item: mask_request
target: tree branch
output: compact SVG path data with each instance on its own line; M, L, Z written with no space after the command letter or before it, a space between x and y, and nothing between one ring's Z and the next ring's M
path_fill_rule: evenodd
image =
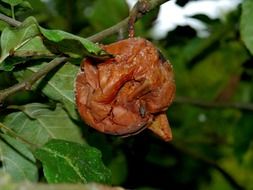
M1 13L0 14L0 20L2 20L11 25L12 26L17 27L21 25L21 22L18 21L5 15Z
M106 29L89 37L86 38L89 40L95 42L101 41L103 39L118 32L119 30L128 26L129 20L131 17L134 22L138 19L139 19L145 14L156 7L170 0L139 0L130 12L128 17L113 26ZM2 20L9 24L10 25L16 27L20 26L22 23L7 16L0 13L0 20Z
M95 42L97 42L108 36L118 32L120 29L126 27L128 24L129 19L133 14L136 18L135 20L140 18L147 12L159 5L169 0L139 0L131 11L130 16L125 19L117 24L94 35L87 38L89 40ZM0 90L0 103L2 103L8 96L12 95L21 90L29 90L34 83L60 64L66 61L68 59L65 57L59 57L61 58L56 58L50 62L43 68L42 68L37 72L27 79L13 86L3 90ZM21 25L21 22L6 16L0 13L0 20L4 21L12 26L17 27Z
M131 32L134 22L136 22L138 18L139 19L145 14L156 7L168 1L169 0L139 0L135 5L131 11L128 17L113 26L106 29L87 38L87 39L91 41L96 42L100 41L106 37L107 37L116 33L119 32L120 29L125 28L129 25L129 32ZM130 34L130 38L132 35L133 34Z
M131 33L132 28L131 27L136 20L141 18L144 14L156 7L169 0L139 0L135 5L131 11L128 17L113 26L106 29L87 38L89 40L95 42L101 41L105 37L112 35L116 33L121 29L129 26L129 32ZM205 108L220 108L218 109L227 108L231 108L245 110L249 111L253 111L253 104L248 104L236 102L229 102L225 103L221 102L208 102L201 100L192 99L185 97L177 97L174 102L182 104L188 104ZM23 82L17 84L7 89L0 91L0 104L7 97L13 94L18 91L25 89L29 89L34 83L51 70L57 66L58 61L53 60L44 68L42 68L36 73L28 79ZM21 25L21 22L13 19L0 13L0 19L6 22L11 25L16 27ZM67 59L65 58L62 59L64 60L59 63L63 62ZM130 34L130 36L132 35L134 34ZM61 58L56 58L59 59Z
M126 27L128 23L129 17L126 18L113 26L106 29L87 38L89 40L93 42L98 42L107 37L116 33L121 29Z
M201 100L194 99L186 97L176 97L176 100L175 98L174 103L185 104L187 104L200 107L207 108L215 108L219 109L230 108L244 110L249 111L253 111L253 104L251 103L232 102L221 102L209 101L209 102Z
M0 103L1 103L9 96L14 94L19 91L24 90L30 90L33 84L40 79L50 71L59 65L67 60L67 58L65 57L59 57L54 59L50 62L44 67L39 70L39 71L35 73L31 76L25 80L6 89L2 90L0 90Z

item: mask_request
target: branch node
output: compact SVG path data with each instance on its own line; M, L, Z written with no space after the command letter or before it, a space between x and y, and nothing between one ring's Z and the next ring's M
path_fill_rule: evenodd
M108 36L116 33L123 28L127 27L128 24L129 28L129 37L134 37L134 24L136 20L140 18L146 13L156 7L169 0L139 0L131 11L130 16L126 18L117 24L109 28L108 28L101 32L87 38L89 40L95 42L97 42L103 39ZM63 62L68 58L64 57L60 57L51 61L48 65L43 68L41 68L38 72L34 73L31 77L26 80L6 89L2 90L0 90L0 104L9 96L21 90L31 90L33 84L40 79L58 65ZM0 13L0 20L4 21L10 25L16 27L20 26L22 23L18 21L4 15Z
M140 16L141 16L146 13L150 11L151 7L150 2L146 0L140 0L138 4L137 5L138 12L142 14ZM137 19L139 16L139 14L136 16L138 16Z
M27 91L31 90L32 86L30 82L26 81L24 84L24 90L28 90Z

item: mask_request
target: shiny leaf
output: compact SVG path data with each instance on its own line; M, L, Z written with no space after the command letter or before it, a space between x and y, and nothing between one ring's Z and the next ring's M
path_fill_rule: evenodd
M42 162L45 176L48 182L51 183L69 182L70 183L85 183L92 182L109 183L111 175L110 170L105 167L102 161L101 157L101 153L96 149L87 145L81 145L76 143L60 140L51 140L40 149L36 150L35 154L38 159Z

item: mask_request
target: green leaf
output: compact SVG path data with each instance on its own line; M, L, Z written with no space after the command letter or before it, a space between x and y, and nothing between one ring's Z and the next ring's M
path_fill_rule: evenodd
M8 25L6 22L2 21L0 21L0 31L4 30ZM0 11L1 13L1 9Z
M39 36L37 36L33 38L28 42L18 49L13 53L13 56L20 57L31 57L32 55L33 59L35 57L51 57L55 55L51 53L44 44L41 37Z
M74 97L74 86L75 78L79 69L78 67L72 64L68 63L66 63L49 78L46 78L40 82L37 88L40 88L45 95L54 100L62 103L72 118L77 119L78 117L76 110L76 107ZM28 76L36 72L42 67L45 65L38 65L40 66L29 67L25 70L24 71L16 72L15 75L19 81L23 80Z
M5 71L12 71L16 65L21 64L22 64L28 61L33 60L33 61L42 58L50 58L55 57L55 55L51 53L43 43L41 37L37 36L30 40L25 44L14 52L13 53L11 57L7 57L2 63L2 65L0 65L0 69L1 69Z
M62 182L77 183L86 183L90 182L109 183L111 176L110 170L105 167L102 161L101 156L101 152L94 148L87 145L83 145L71 142L60 140L51 140L40 149L36 150L35 155L42 163L45 177L49 183L58 183Z
M252 139L253 134L252 121L253 123L252 113L249 113L245 112L242 116L238 123L236 128L234 130L234 143L235 141L234 148L235 154L239 160L241 160L250 147L251 143L253 142Z
M76 106L74 96L74 86L75 78L79 69L78 67L72 64L68 63L67 63L56 72L50 79L42 89L42 91L45 95L54 100L61 102L64 106L72 118L77 119L78 115L76 110Z
M90 53L92 53L96 55L108 55L107 53L102 50L99 46L88 40L84 38L68 33L64 31L58 30L51 30L40 27L40 30L44 37L46 37L49 41L57 43L60 42L64 40L68 41L69 40L76 45L77 48L79 48L79 44L81 44L84 48L83 47L83 51L84 53L86 49ZM69 50L71 53L73 50L73 46L71 50L70 48ZM81 49L77 49L78 53L80 50ZM69 52L64 52L67 53Z
M9 7L8 8L5 6L1 4L4 4L0 2L0 12L3 14L7 16L11 16L11 11ZM6 25L8 26L7 22Z
M250 50L251 54L253 54L253 27L252 23L253 13L253 1L251 0L244 0L242 4L242 13L241 17L240 30L242 38L247 48Z
M1 0L4 2L11 5L11 6L15 6L24 2L24 0Z
M7 173L16 181L22 181L24 180L37 181L38 177L38 173L37 168L35 163L35 159L32 154L26 146L13 138L7 135L1 134L0 137L0 159L2 163L2 168L0 169Z
M28 1L24 1L20 3L18 7L19 8L26 9L24 10L28 9L32 9L32 6L31 5Z
M66 113L59 104L53 111L49 106L42 104L38 103L26 104L28 105L15 107L13 108L21 110L23 111L18 111L10 114L6 116L3 120L3 124L5 125L14 131L19 135L25 139L39 146L45 144L49 140L53 138L62 139L83 143L84 141L78 126L74 123L72 121L69 117L67 113Z
M73 58L82 58L86 55L102 59L106 59L111 56L103 50L96 44L88 40L83 38L64 31L58 30L50 30L40 27L34 17L29 17L24 21L20 27L14 28L6 27L3 31L1 37L1 46L0 69L4 70L4 69L8 68L10 70L14 68L14 65L12 65L8 62L2 62L10 56L28 57L33 56L42 56L46 57L51 56L54 54L60 55L64 54L68 55Z
M23 23L19 28L14 28L6 27L3 31L1 35L1 52L0 63L2 63L5 59L16 51L20 48L26 44L31 40L37 35L39 34L39 31L37 26L34 22L34 19L30 17L31 18L26 19Z

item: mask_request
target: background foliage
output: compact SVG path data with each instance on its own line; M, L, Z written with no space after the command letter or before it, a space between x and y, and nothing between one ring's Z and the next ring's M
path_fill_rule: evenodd
M82 57L94 53L98 56L103 54L97 46L88 42L83 39L117 23L128 16L128 6L124 0L78 0L74 1L48 0L11 1L4 0L0 1L0 11L10 17L14 8L16 19L24 22L20 29L8 28L6 23L0 20L1 38L0 89L4 89L24 80L45 65L50 60L63 52L73 58L67 63L57 67L34 85L30 91L21 91L9 97L0 108L0 146L1 172L10 175L13 182L23 181L56 183L61 182L84 183L93 181L137 189L253 189L253 151L252 147L253 125L252 109L253 91L253 46L252 35L253 1L245 0L232 12L222 20L213 20L204 15L194 15L195 18L207 23L210 36L203 38L198 37L196 31L189 26L179 26L173 31L169 32L164 39L154 40L149 32L158 12L158 8L150 12L136 23L136 34L152 41L173 64L177 88L177 97L174 104L168 109L168 116L172 127L174 138L171 143L165 143L155 137L147 131L132 137L122 138L101 134L86 126L80 119L75 109L73 85L80 61ZM110 43L122 37L122 31L115 35L105 39L100 43ZM182 7L190 1L177 1ZM59 29L70 33L63 33L48 29ZM69 35L71 33L84 38ZM26 46L21 45L25 40Z

